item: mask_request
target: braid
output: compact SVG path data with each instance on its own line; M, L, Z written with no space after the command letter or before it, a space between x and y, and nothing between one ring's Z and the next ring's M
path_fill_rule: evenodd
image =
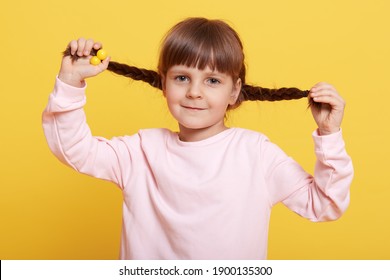
M305 90L303 91L297 88L285 88L285 87L277 89L271 89L253 86L245 84L242 88L243 99L253 101L257 100L262 101L275 101L284 100L299 99L308 96L309 91Z
M285 87L277 89L271 89L254 86L244 84L241 91L242 97L242 101L273 101L288 100L299 99L304 98L308 96L310 91L308 90L301 90L297 88L291 87L293 88L287 88ZM309 102L309 107L312 106L318 107L321 106L321 103L315 103L310 97Z
M156 71L139 68L125 64L120 63L112 61L110 61L110 62L107 69L108 70L115 73L138 81L139 80L148 83L152 86L159 89L162 89L162 85L160 76Z

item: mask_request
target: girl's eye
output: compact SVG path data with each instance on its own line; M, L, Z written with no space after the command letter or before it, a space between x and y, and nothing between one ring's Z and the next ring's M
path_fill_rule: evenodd
M208 81L209 83L215 85L215 84L219 84L220 82L218 79L214 78L210 78Z
M177 76L176 75L175 80L176 80L180 82L183 82L188 81L188 77L181 75Z

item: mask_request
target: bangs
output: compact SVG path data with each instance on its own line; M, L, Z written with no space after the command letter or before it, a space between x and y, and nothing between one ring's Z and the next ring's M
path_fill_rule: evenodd
M234 78L238 78L243 64L243 58L242 45L236 33L226 23L216 20L210 20L199 18L195 18L184 21L173 27L166 37L161 50L158 69L161 74L165 75L170 67L177 65L185 65L189 67L195 67L202 70L208 67L213 70L228 74Z

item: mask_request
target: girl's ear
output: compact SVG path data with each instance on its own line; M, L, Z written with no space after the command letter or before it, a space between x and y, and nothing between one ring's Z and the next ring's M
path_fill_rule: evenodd
M240 78L238 78L235 84L234 84L232 92L231 97L229 104L232 105L234 105L236 102L238 98L241 91L242 86L242 82Z
M165 76L161 75L160 74L161 83L161 87L164 97L166 97L165 88Z

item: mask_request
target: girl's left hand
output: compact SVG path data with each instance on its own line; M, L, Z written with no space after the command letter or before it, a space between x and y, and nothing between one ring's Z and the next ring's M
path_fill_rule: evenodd
M309 98L312 98L316 102L322 103L320 107L311 106L311 110L314 118L318 126L318 131L320 135L326 135L334 133L339 131L343 117L345 105L345 102L332 85L322 82L320 82L311 88L309 95Z

